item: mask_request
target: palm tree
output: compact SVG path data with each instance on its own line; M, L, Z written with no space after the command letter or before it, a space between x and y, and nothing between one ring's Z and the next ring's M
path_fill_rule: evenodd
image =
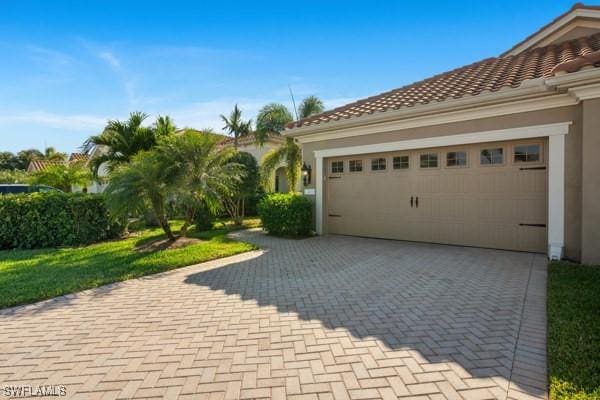
M285 142L279 147L268 152L263 158L261 165L261 177L265 186L269 187L273 174L278 166L283 162L286 164L286 175L288 182L288 186L290 193L295 190L299 178L302 159L301 150L293 138L286 137ZM270 134L280 135L287 124L293 120L292 115L284 105L275 103L271 103L263 107L259 112L257 118L257 127L256 136L259 143L264 143ZM299 108L299 117L303 118L323 112L323 102L315 96L309 96L302 101Z
M171 197L184 209L184 223L180 232L182 236L186 235L187 229L194 219L195 214L202 205L206 206L210 212L215 213L221 210L225 199L233 194L244 175L242 165L230 161L237 151L233 148L219 145L220 138L214 135L206 134L199 135L195 132L190 130L161 142L156 150L167 181L172 183Z
M46 160L57 161L63 162L67 160L67 156L66 153L59 152L53 147L47 147L44 152L44 156L42 157Z
M167 180L163 166L160 162L158 155L155 151L143 151L130 158L130 163L122 164L114 168L110 176L110 181L104 192L107 205L113 215L126 219L132 213L143 213L149 206L169 240L176 240L170 226L167 215L167 201L172 184Z
M321 114L324 110L324 105L322 101L318 97L314 96L308 96L299 104L298 110L299 118L303 119L308 117L312 115Z
M94 176L97 177L100 166L105 163L109 172L115 170L119 165L129 162L133 156L142 151L149 150L157 144L159 138L173 134L176 129L172 121L169 117L158 117L153 126L142 126L143 122L148 118L147 114L140 112L133 112L127 121L109 120L107 125L101 134L93 136L87 139L83 146L83 151L88 152L95 146L101 146L105 148L106 152L92 159L90 163Z
M239 109L237 103L228 117L221 115L220 116L226 126L222 127L234 136L234 148L238 148L238 138L249 135L251 131L252 120L244 121L242 119L242 111Z

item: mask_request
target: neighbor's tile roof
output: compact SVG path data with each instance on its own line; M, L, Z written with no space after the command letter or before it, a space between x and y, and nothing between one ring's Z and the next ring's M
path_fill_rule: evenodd
M74 162L72 161L81 162L87 162L87 161L89 157L87 154L83 153L71 153L70 157L69 158L69 162Z
M43 171L47 169L48 167L56 165L62 165L66 163L62 161L42 160L32 160L29 165L28 167L28 171Z
M484 92L494 92L504 88L516 88L526 80L553 76L555 66L586 56L594 61L592 66L600 66L595 57L589 57L590 54L600 49L600 33L565 42L537 48L516 55L499 58L490 58L393 90L333 109L329 111L290 123L288 129L354 117L424 104L458 98L468 95L477 95ZM589 62L577 67L589 66Z

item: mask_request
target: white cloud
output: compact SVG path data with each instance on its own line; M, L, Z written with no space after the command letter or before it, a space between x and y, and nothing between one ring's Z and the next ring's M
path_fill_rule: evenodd
M120 70L121 68L121 63L118 57L113 53L109 51L100 51L97 55L97 56L108 64L108 65L116 70Z
M7 124L19 124L36 125L51 128L59 128L69 130L89 130L96 131L102 129L105 125L108 118L94 115L78 114L60 114L41 111L25 111L27 112L4 114L0 114L0 123Z

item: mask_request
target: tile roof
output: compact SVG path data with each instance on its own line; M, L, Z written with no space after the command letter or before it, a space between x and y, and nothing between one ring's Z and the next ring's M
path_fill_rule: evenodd
M585 66L600 67L600 61L593 53L600 50L600 32L590 36L529 50L514 56L488 58L478 62L452 70L412 84L386 92L288 124L287 129L345 119L417 105L443 101L486 92L494 92L504 88L516 88L526 80L550 77L558 70L565 72L574 72L573 67L578 70ZM571 63L570 68L562 68L558 65ZM586 62L571 62L585 57Z
M85 153L71 153L70 157L69 158L69 162L74 162L72 161L79 162L87 162L89 158L89 156Z
M56 165L63 165L66 163L62 161L44 160L32 160L29 165L28 167L28 171L32 172L39 171L43 171L47 169L48 167Z

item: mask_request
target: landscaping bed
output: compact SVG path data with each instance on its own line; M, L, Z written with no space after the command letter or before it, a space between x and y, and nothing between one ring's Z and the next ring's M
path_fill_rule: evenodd
M0 251L0 308L29 303L100 286L110 283L152 274L237 254L255 249L254 245L227 239L226 234L237 227L227 222L216 223L216 228L203 232L190 231L185 245L162 249L158 246L153 252L151 243L160 242L165 238L164 234L159 228L142 230L124 239L103 242L83 247L71 247L30 250L12 250ZM254 227L260 225L257 219L247 219L244 223L244 227ZM176 231L181 224L172 223ZM140 247L146 251L139 251Z
M580 400L600 399L600 266L585 266L563 262L550 264L548 284L548 353L550 384L550 397L555 400L570 399Z

